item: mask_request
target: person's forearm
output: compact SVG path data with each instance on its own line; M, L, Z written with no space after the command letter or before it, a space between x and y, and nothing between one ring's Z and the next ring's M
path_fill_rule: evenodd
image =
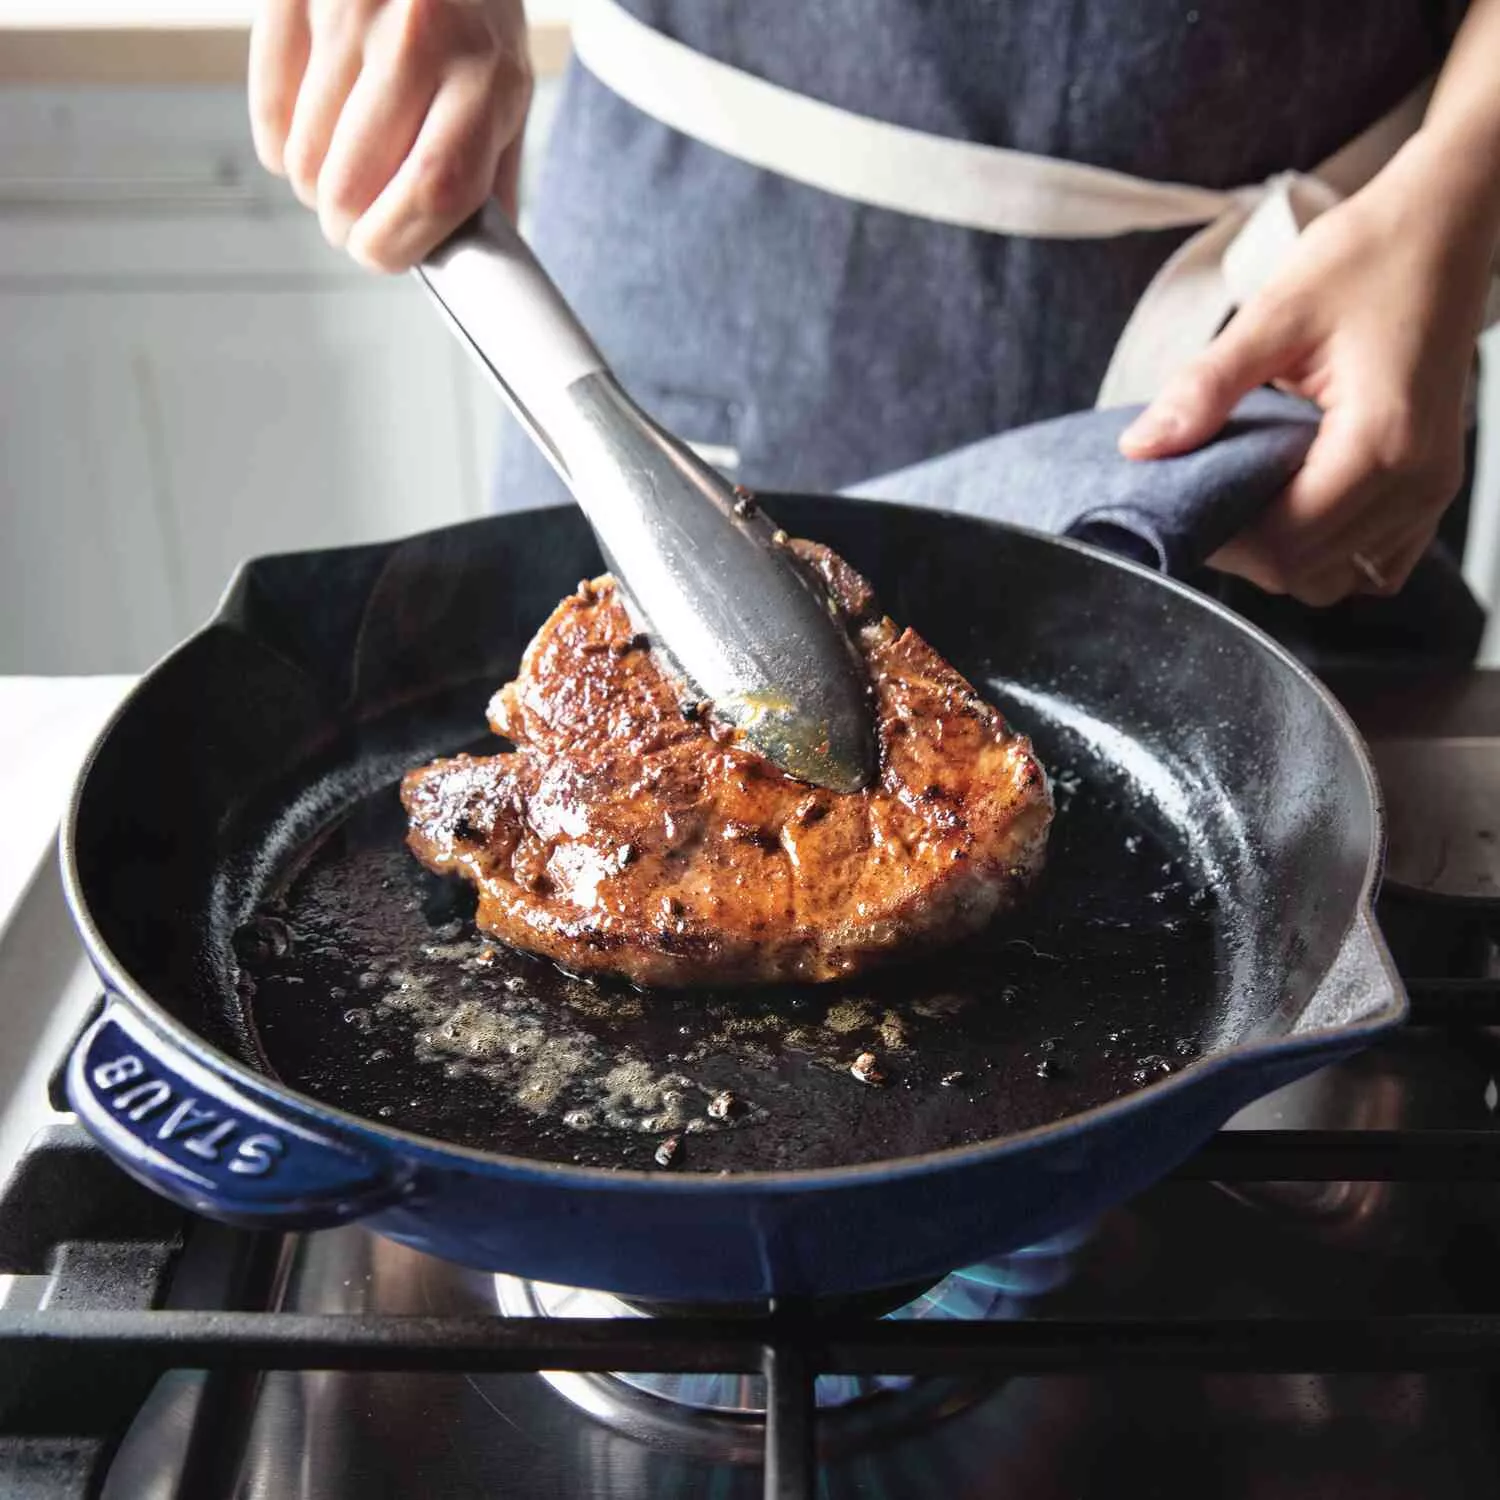
M1416 141L1441 172L1434 187L1442 202L1433 205L1442 213L1452 215L1454 227L1484 237L1492 247L1500 237L1500 0L1473 0L1451 48Z

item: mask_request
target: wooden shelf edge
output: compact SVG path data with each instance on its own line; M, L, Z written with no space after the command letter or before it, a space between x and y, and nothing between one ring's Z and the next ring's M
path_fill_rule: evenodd
M249 33L241 26L217 27L80 27L0 28L0 86L232 85L244 83ZM563 22L541 22L531 26L530 39L533 65L539 78L562 73L570 52L569 28Z

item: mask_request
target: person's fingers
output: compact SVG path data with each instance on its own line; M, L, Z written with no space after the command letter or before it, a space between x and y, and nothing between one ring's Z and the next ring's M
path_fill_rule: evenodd
M1127 458L1146 459L1182 454L1201 445L1218 432L1239 400L1250 391L1288 373L1306 352L1292 311L1266 299L1259 299L1240 311L1202 354L1176 374L1120 437L1119 449Z
M423 41L419 30L410 27L388 34L367 52L363 67L340 112L317 178L317 210L325 237L336 246L343 246L353 225L377 199L412 149L439 87L441 60Z
M1307 462L1267 518L1268 545L1282 563L1289 591L1309 604L1328 604L1355 591L1388 594L1399 591L1421 551L1457 490L1462 470L1461 438L1434 440L1395 403L1371 403L1356 411L1335 411L1326 417ZM1354 559L1357 555L1373 566L1379 583Z
M519 131L502 153L496 172L492 195L512 221L519 219L520 181L525 139L526 121L524 117Z
M1414 501L1398 482L1389 479L1373 481L1362 490L1358 510L1341 529L1309 548L1299 550L1291 562L1276 519L1268 516L1221 549L1209 562L1216 568L1248 579L1269 593L1288 594L1311 606L1324 607L1355 593L1390 596L1399 592L1433 537L1442 507Z
M1256 527L1253 525L1215 551L1208 560L1208 565L1215 570L1245 579L1268 594L1280 595L1288 592L1285 579L1261 540Z
M1387 576L1383 562L1391 548L1378 550L1369 544L1363 546L1346 546L1333 548L1308 565L1289 585L1288 592L1305 604L1315 607L1327 607L1355 594L1391 591L1391 579Z
M1360 577L1357 592L1382 595L1395 594L1404 584L1416 559L1435 533L1441 511L1424 505L1414 507L1398 485L1391 485L1378 500L1327 545L1328 567L1346 558Z
M1333 555L1298 580L1291 592L1303 602L1318 607L1325 607L1357 594L1389 598L1400 592L1432 538L1434 528L1424 525L1380 546L1373 544L1350 548L1342 555Z
M1340 576L1347 583L1351 570L1356 581L1347 591L1386 597L1398 594L1435 534L1441 511L1427 507L1413 508L1397 490L1391 489L1380 503L1329 545L1327 570L1337 572L1340 560L1348 561Z
M1395 596L1406 585L1416 567L1433 542L1436 532L1436 525L1420 528L1392 552L1375 561L1385 580L1382 587L1369 587L1366 591L1385 597Z
M1242 577L1272 594L1290 594L1306 604L1321 608L1356 593L1388 597L1398 594L1435 535L1436 517L1424 513L1414 523L1395 493L1389 492L1372 506L1373 518L1367 516L1331 540L1295 572L1283 567L1273 543L1268 543L1263 531L1252 527L1214 554L1209 564L1218 570ZM1361 563L1369 563L1373 576Z
M319 175L341 112L361 70L367 19L359 6L347 5L321 6L314 11L309 55L283 151L284 170L299 200L311 208L316 207Z
M1304 597L1302 587L1311 576L1326 574L1331 560L1327 544L1348 529L1349 522L1376 501L1382 477L1366 448L1338 413L1330 413L1324 420L1300 470L1261 515L1213 559L1213 565L1246 578L1267 591ZM1334 556L1341 565L1347 565L1347 549Z
M436 96L409 154L388 184L350 231L345 246L353 257L371 268L389 271L408 269L482 205L494 187L501 150L519 134L530 99L530 78L522 63L503 57L497 83L496 63L466 65L451 72Z
M309 55L310 39L305 0L264 0L258 10L250 34L247 92L253 143L259 160L270 172L284 173L283 152Z

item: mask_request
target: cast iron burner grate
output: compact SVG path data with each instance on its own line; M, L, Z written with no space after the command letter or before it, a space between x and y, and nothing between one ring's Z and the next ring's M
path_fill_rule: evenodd
M987 1321L1020 1319L1035 1310L1036 1300L1068 1281L1077 1252L1092 1238L1092 1224L954 1273L929 1284L819 1306L818 1313L899 1321ZM732 1418L764 1419L767 1408L767 1384L760 1376L714 1372L612 1372L605 1376L546 1370L539 1373L566 1399L618 1430L672 1447L694 1446L692 1415L710 1413ZM688 1310L640 1303L602 1293L499 1275L494 1278L499 1309L504 1315L545 1318L657 1318L682 1314ZM816 1374L813 1401L821 1417L845 1412L859 1404L913 1390L915 1381L910 1375L877 1372L866 1374ZM973 1385L972 1390L949 1389L920 1393L898 1412L885 1400L881 1421L888 1424L906 1413L950 1406L987 1388ZM688 1421L673 1422L676 1412L687 1414ZM738 1310L751 1316L764 1309Z

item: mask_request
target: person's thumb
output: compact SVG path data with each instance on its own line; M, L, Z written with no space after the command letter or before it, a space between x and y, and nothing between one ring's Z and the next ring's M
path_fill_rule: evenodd
M1285 373L1292 352L1279 320L1267 317L1252 303L1235 316L1201 355L1172 376L1162 390L1119 437L1119 448L1124 457L1150 459L1188 452L1206 442L1220 430L1237 403L1246 393Z

